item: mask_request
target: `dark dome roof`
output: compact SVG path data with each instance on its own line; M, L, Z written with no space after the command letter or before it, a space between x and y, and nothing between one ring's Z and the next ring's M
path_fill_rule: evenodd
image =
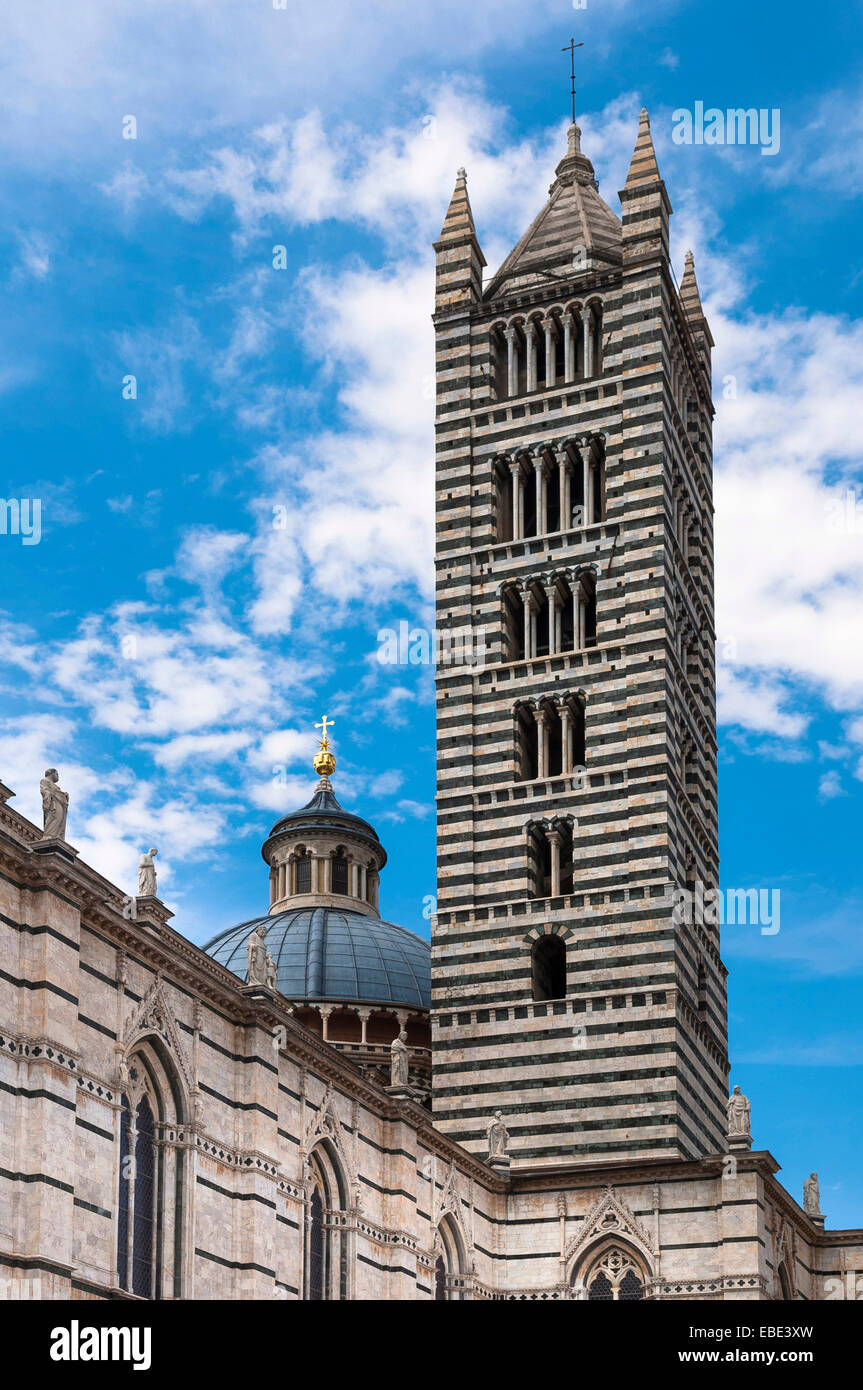
M327 778L322 780L311 800L303 807L282 817L273 825L264 848L275 837L287 832L295 833L305 830L327 830L337 832L342 830L371 842L376 846L380 845L379 837L373 827L364 819L344 809L337 800Z
M262 921L268 928L265 945L276 961L279 991L290 1000L313 999L344 1000L353 1002L394 1004L430 1008L430 944L412 932L368 914L334 908L306 906L248 921L222 932L204 945L203 949L243 979L247 974L247 939Z

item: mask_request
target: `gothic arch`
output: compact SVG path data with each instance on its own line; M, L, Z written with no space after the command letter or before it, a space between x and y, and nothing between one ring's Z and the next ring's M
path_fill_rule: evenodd
M611 1299L615 1298L615 1278L623 1279L630 1268L641 1281L644 1290L640 1297L649 1296L650 1284L656 1273L656 1257L646 1233L631 1210L617 1195L612 1187L607 1187L565 1248L564 1259L568 1282L574 1287L576 1299L587 1299L592 1281L601 1270L611 1287ZM616 1251L619 1256L616 1268L607 1267L611 1257ZM628 1290L623 1290L625 1302ZM617 1298L621 1291L618 1286Z
M630 1242L610 1237L593 1248L572 1283L577 1287L579 1297L588 1301L640 1301L644 1298L649 1287L649 1278L643 1258Z
M136 1028L120 1062L119 1144L117 1148L115 1253L118 1286L143 1298L183 1297L188 1201L186 1181L188 1139L184 1131L191 1110L178 1063L162 1032L154 1026L146 1031Z
M304 1232L304 1299L308 1301L344 1301L351 1297L352 1259L350 1233L347 1226L347 1211L350 1200L349 1182L338 1149L330 1136L320 1135L304 1160L306 1196Z
M473 1243L465 1220L464 1203L458 1188L458 1180L454 1164L451 1163L442 1187L434 1221L435 1229L439 1230L444 1218L449 1218L456 1237L461 1272L468 1273L472 1266Z
M459 1282L469 1271L463 1233L459 1228L459 1224L452 1213L447 1213L439 1218L435 1231L434 1245L435 1259L434 1272L436 1301L462 1298L462 1290Z

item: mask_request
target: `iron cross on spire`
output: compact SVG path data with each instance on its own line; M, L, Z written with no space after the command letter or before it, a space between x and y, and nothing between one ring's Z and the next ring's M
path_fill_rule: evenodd
M574 60L575 49L584 46L583 42L576 44L572 38L570 44L565 46L561 51L569 51L571 55L571 98L572 124L575 124L576 118L575 98L576 98Z
M322 729L322 738L321 742L323 747L327 747L327 728L333 725L334 721L329 719L324 715L321 722L315 724L315 729Z

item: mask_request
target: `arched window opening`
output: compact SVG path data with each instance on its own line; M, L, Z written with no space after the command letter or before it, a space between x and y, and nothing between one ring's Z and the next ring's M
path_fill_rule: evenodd
M507 332L512 334L512 347L515 354L514 369L508 395L513 396L520 396L525 394L527 389L529 346L523 324L516 324Z
M312 1193L309 1210L310 1214L308 1253L308 1300L313 1301L321 1301L325 1299L326 1278L325 1269L324 1205L319 1187L316 1185Z
M314 1301L344 1300L348 1298L348 1234L339 1215L347 1205L347 1190L340 1163L334 1147L327 1141L316 1146L309 1158L309 1173L311 1184L306 1215L306 1263L305 1298Z
M502 326L498 325L492 331L490 339L490 349L491 365L494 395L497 400L504 400L508 394L507 379L507 345Z
M533 362L529 362L529 367L533 366L528 383L528 390L544 389L546 381L546 342L544 330L540 319L533 319L528 326L528 332L530 338L528 352L533 354Z
M778 1268L777 1275L778 1290L777 1297L777 1301L793 1301L794 1297L793 1288L786 1261L783 1259L780 1263Z
M644 1299L645 1287L645 1273L634 1257L622 1247L614 1246L604 1251L594 1262L585 1280L588 1301L638 1301Z
M435 1299L447 1300L454 1299L459 1301L462 1297L462 1292L458 1285L454 1288L452 1281L464 1272L465 1264L462 1241L455 1223L450 1215L446 1214L438 1223L436 1245L440 1251L435 1263Z
M555 383L563 383L567 380L566 371L565 338L562 327L558 321L557 325L554 346Z
M583 379L585 375L585 364L583 318L581 308L573 311L572 339L573 373L573 379Z
M520 707L517 716L517 750L516 765L519 780L533 781L538 778L538 731L533 712L529 707Z
M551 824L545 823L530 825L528 835L528 896L541 898L562 896L572 892L573 880L573 850L571 817L560 817Z
M311 872L312 866L311 858L306 853L302 853L297 859L296 864L296 891L299 894L312 892L312 876Z
M644 1288L640 1279L633 1270L628 1270L620 1282L618 1296L619 1301L638 1301L644 1299Z
M595 578L587 571L579 577L578 614L580 626L579 640L577 644L577 649L595 646L597 633L597 607Z
M183 1143L162 1146L158 1141L164 1129L182 1127L184 1103L161 1038L147 1036L124 1067L127 1079L120 1099L119 1124L116 1248L117 1285L144 1299L182 1296L183 1188L185 1154Z
M524 607L521 594L513 585L504 590L503 600L504 640L504 650L507 660L518 661L525 659L525 630Z
M564 998L567 992L566 969L566 948L563 939L555 935L543 935L534 945L532 953L532 992L534 1001L544 1001Z
M599 375L602 371L602 305L596 301L592 306L592 321L591 325L592 341L591 349L592 353L593 375Z
M496 538L500 543L514 539L514 519L513 511L514 487L512 470L507 460L499 460L494 469L496 509Z
M337 894L349 894L349 866L345 851L340 847L332 859L332 893Z
M524 480L522 495L523 499L522 504L523 523L521 537L534 537L538 534L537 525L536 487L532 469L530 476Z
M585 707L582 701L576 701L572 709L572 758L568 760L569 766L564 770L569 771L573 768L584 768L586 764L586 714Z
M135 1172L133 1218L132 1262L132 1292L143 1298L151 1298L153 1291L153 1271L155 1211L155 1125L153 1113L148 1098L143 1095L136 1110Z

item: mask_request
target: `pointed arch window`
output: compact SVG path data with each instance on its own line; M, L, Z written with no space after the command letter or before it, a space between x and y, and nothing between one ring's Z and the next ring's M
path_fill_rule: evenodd
M183 1234L184 1186L187 1140L183 1133L185 1107L177 1076L160 1038L146 1036L126 1066L126 1080L119 1108L119 1168L117 1194L116 1249L117 1286L142 1298L183 1297ZM176 1142L165 1145L159 1139L167 1129Z
M312 1193L310 1204L310 1222L308 1256L309 1264L308 1287L308 1299L312 1301L324 1301L326 1284L325 1255L324 1206L320 1190L317 1184Z
M612 1246L604 1251L591 1266L585 1282L588 1301L638 1301L644 1299L644 1272L627 1250L619 1246Z
M438 1222L436 1244L440 1252L435 1264L435 1291L434 1296L436 1300L460 1300L463 1296L459 1276L463 1273L466 1266L463 1242L457 1226L451 1215L447 1213Z
M144 1093L133 1111L127 1098L123 1096L120 1127L120 1170L117 1239L118 1279L120 1286L143 1298L154 1297L154 1255L156 1174L155 1120L149 1097Z
M334 1147L325 1142L316 1146L309 1158L309 1177L311 1182L306 1213L305 1248L306 1255L305 1298L311 1301L346 1300L349 1296L349 1237L341 1215L347 1206L347 1186L341 1164Z
M145 1094L139 1102L136 1113L135 1169L132 1244L132 1292L143 1298L151 1298L153 1294L155 1210L155 1121L149 1100Z

